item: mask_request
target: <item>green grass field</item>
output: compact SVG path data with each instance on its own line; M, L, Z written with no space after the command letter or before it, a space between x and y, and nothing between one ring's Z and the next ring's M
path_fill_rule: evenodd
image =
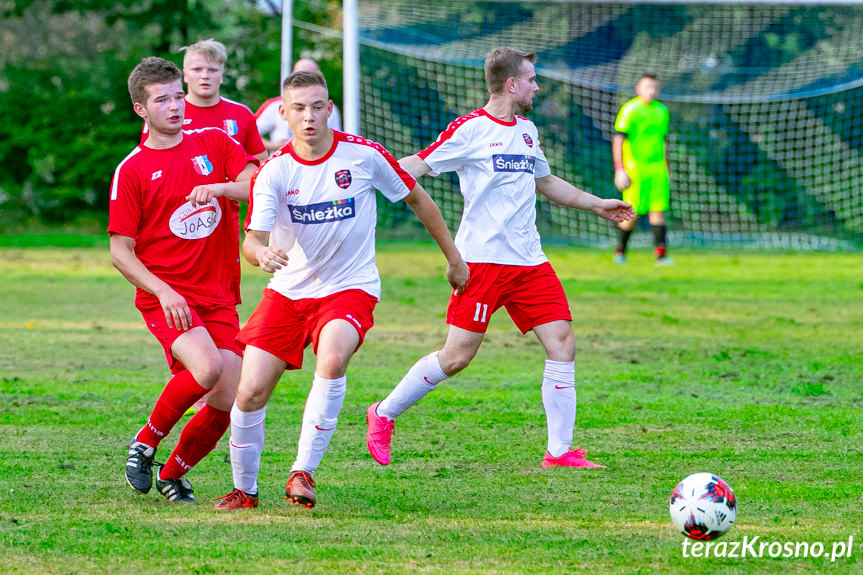
M294 457L303 403L311 381L311 354L303 371L285 374L270 403L260 481L261 507L230 514L213 512L211 500L232 488L226 437L189 475L200 504L176 507L155 494L136 496L122 478L127 443L148 413L167 376L163 355L132 305L133 289L110 265L104 240L72 247L0 247L0 573L572 573L765 573L863 573L863 282L859 254L674 252L677 267L656 269L646 251L632 253L627 267L613 267L608 252L555 247L547 250L571 299L577 342L578 417L575 437L606 470L540 469L546 436L539 387L544 355L533 335L521 336L503 312L495 316L485 344L472 365L398 420L391 466L376 466L366 451L364 413L368 404L384 396L418 357L442 345L447 288L442 259L429 245L384 243L378 248L385 293L376 311L376 325L348 371L348 392L336 435L316 475L319 503L311 512L283 500L284 483ZM836 543L854 538L850 557L805 557L686 558L668 515L668 496L677 481L696 470L718 473L734 487L740 506L735 528L720 541L822 543L828 556ZM241 320L249 315L267 278L251 267L245 275ZM158 451L163 457L173 445L176 431Z

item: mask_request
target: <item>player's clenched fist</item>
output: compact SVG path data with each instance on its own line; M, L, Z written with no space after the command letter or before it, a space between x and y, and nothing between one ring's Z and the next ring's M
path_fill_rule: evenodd
M462 294L469 280L470 273L467 265L462 259L457 262L448 264L446 276L448 281L457 294Z
M625 169L623 168L617 168L615 171L614 180L615 186L619 191L623 191L631 186L631 181Z
M256 257L262 270L268 273L273 273L288 264L288 255L281 249L276 247L266 246L258 249Z

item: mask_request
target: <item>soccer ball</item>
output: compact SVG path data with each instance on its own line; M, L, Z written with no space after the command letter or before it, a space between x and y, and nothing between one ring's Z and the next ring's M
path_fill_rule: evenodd
M719 537L731 529L736 519L737 505L735 494L729 485L719 477L711 473L701 472L687 476L675 487L670 496L669 510L673 525L686 536L699 541L708 541Z

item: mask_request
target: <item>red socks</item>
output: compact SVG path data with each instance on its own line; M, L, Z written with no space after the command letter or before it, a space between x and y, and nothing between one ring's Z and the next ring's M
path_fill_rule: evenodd
M152 447L157 447L162 439L166 436L189 408L208 391L197 383L189 370L182 370L172 377L165 387L159 398L147 423L137 435L136 440Z
M191 418L184 427L177 445L159 472L159 476L163 479L178 479L214 449L221 438L230 425L230 412L217 409L207 405Z

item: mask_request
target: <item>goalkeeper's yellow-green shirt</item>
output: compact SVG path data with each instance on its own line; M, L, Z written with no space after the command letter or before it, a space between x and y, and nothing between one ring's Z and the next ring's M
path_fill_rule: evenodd
M633 177L658 171L667 171L665 160L665 140L669 127L669 113L667 107L656 100L647 105L643 104L639 97L635 97L622 106L617 116L614 127L616 131L626 135L623 144L623 161L628 174Z
M670 192L668 168L665 157L665 140L669 127L669 112L665 105L655 100L647 106L637 97L627 102L618 113L615 124L615 131L626 135L622 147L624 167L631 180L631 186L622 192L623 200L631 204L638 215L643 215L650 212L668 211L670 204Z

